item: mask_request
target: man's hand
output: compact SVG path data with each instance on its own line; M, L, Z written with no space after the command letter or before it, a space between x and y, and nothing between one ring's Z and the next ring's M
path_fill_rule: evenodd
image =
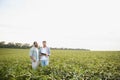
M36 62L35 58L34 60L33 58L33 62Z
M49 56L47 53L46 56Z
M31 55L30 58L31 58L33 62L37 62L36 61Z
M31 55L30 57L33 62L37 62L36 61Z

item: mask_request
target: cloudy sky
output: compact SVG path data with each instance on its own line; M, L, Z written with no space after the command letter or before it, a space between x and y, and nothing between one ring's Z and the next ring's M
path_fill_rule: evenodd
M120 50L120 0L0 0L0 41L13 42L20 42L27 43L25 42L32 44L33 41L37 41L41 44L42 39L43 40L47 40L49 46L54 47L58 47L79 48L86 48L94 50Z

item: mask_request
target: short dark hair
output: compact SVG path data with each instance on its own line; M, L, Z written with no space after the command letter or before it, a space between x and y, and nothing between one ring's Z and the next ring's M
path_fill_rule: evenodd
M38 42L37 41L33 41L35 42L32 44L36 45L34 44Z
M41 41L44 43L46 43L46 41Z

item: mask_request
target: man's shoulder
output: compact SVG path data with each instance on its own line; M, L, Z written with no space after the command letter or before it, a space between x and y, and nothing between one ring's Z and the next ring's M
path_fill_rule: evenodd
M40 47L40 49L46 48L50 48L47 46L45 47Z
M47 46L44 48L48 49L49 49L51 48ZM42 48L43 50L43 47L38 48L41 50Z
M35 48L36 47L31 47L30 50L34 50Z
M50 49L50 47L45 47L48 49Z
M48 49L49 47L48 46L44 47Z

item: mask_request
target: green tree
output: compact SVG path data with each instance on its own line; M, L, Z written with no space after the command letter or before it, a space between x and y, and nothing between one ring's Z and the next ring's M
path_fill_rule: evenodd
M1 41L0 43L0 47L3 48L4 48L5 44L5 41Z

